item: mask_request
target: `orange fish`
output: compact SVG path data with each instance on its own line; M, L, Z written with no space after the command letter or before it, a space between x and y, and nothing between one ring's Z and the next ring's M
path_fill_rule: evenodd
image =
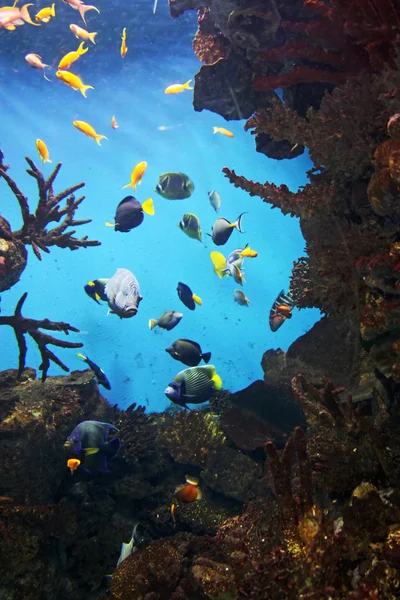
M227 137L233 138L234 136L234 134L230 131L224 128L220 127L213 127L213 134L218 133L219 133Z
M117 129L119 127L116 120L114 115L113 114L111 121L111 125L113 129Z
M198 486L199 482L197 478L186 476L186 484L181 485L176 488L175 493L177 500L183 502L190 502L197 501L202 499L202 492Z
M171 505L171 510L170 508L171 515L173 522L174 528L176 527L175 510L176 506L173 502Z
M258 252L254 250L251 249L247 244L244 249L240 252L240 256L243 257L254 258L258 256Z
M131 176L131 181L122 188L123 189L127 187L133 187L136 192L136 186L141 183L141 181L144 175L147 168L147 162L145 161L141 161L136 165L132 171Z
M123 28L122 35L122 41L121 45L120 52L122 58L126 58L125 57L128 51L128 48L126 44L126 28Z
M294 304L293 299L290 293L286 294L282 289L274 302L270 312L269 319L269 323L271 331L276 332L284 322L292 317L292 312Z
M80 466L81 462L79 459L72 458L67 461L67 465L71 472L71 475L73 475L74 471Z

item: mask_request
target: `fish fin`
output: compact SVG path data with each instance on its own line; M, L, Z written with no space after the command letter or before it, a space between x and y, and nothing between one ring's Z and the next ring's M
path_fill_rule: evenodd
M149 198L144 202L142 204L142 208L145 213L150 215L154 215L155 214L153 202L151 198Z
M120 439L118 438L113 438L107 445L107 455L109 459L111 459L115 457L118 453L120 449Z
M96 284L92 281L89 281L87 285L91 286L89 287L94 287L95 285Z
M99 452L99 448L83 448L83 450L86 456L88 456L96 454Z
M236 220L234 224L230 224L237 228L240 233L244 233L241 227L241 223L243 215L248 213L246 212L242 212Z
M86 23L87 25L85 18L85 13L90 10L96 10L100 15L100 11L94 6L88 5L86 5L83 4L79 6L78 11L82 18L86 26Z
M53 3L51 7L51 9L50 14L54 17L56 16L55 11L55 4Z
M101 301L101 296L97 293L95 293L95 300L98 304L99 302L100 299Z
M216 373L215 373L212 378L211 381L213 382L213 386L215 390L221 390L223 385L221 377Z
M79 46L76 52L81 56L87 52L89 48L84 48L85 41L82 41L79 45Z
M194 88L190 86L190 81L191 83L192 79L189 79L184 85L183 87L186 89L192 90Z
M95 39L94 39L96 35L97 37L97 32L93 32L91 33L90 33L88 37L93 44L96 45ZM76 37L78 37L77 35Z
M201 306L202 304L202 299L198 296L196 294L192 294L192 298L193 300L196 304Z
M123 541L122 545L120 555L116 566L118 567L123 561L131 555L134 549L135 544L134 539L134 534L132 533L131 539L128 543L124 543Z
M217 127L213 127L213 134L214 134L219 132L219 128Z
M149 319L149 329L151 330L157 325L157 321L154 319Z
M100 141L100 140L105 139L109 139L106 136L98 134L98 135L95 136L96 143L100 146L101 146ZM94 89L90 87L92 86L88 86L92 89Z
M50 82L52 81L46 76L45 72L45 68L49 68L49 65L44 65L43 71L43 75L46 80ZM49 161L47 162L51 162L53 161Z
M206 352L201 355L203 360L204 360L205 363L208 363L210 361L211 357L211 352Z
M84 97L87 98L86 93L89 89L94 89L94 87L89 85L82 85L79 89L79 90ZM97 135L96 137L96 142L97 140ZM75 89L77 89L76 87Z
M158 1L159 0L155 0L154 2L153 9L153 14L155 14L157 9Z
M202 500L203 497L201 489L198 486L197 488L197 494L196 501L198 501Z
M131 182L129 183L125 185L124 185L122 189L124 189L128 187L133 187L133 185Z
M116 223L107 222L106 221L105 226L110 227L115 227Z
M20 18L24 21L32 25L39 26L41 25L33 22L29 14L28 7L33 6L33 4L32 3L28 3L23 6L20 10ZM9 24L12 25L12 23Z
M77 353L77 357L81 358L82 360L86 362L87 361L87 357L80 353Z

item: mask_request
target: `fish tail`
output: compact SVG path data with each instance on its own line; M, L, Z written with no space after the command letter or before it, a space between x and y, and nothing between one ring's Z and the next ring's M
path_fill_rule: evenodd
M213 127L213 134L215 134L219 132L219 128L217 127Z
M87 357L80 353L77 353L77 357L81 358L84 362L87 362Z
M189 79L184 85L183 87L186 89L192 90L194 88L190 86L190 84L192 80L193 79Z
M202 304L202 299L198 296L196 294L192 294L192 298L193 300L196 304L201 306Z
M97 37L97 32L93 32L89 34L88 39L90 39L91 42L95 45L96 45L95 39L94 39L96 35ZM78 37L77 35L76 37Z
M142 204L142 208L145 213L150 215L154 215L155 211L154 212L154 207L153 202L151 198L149 198L144 202Z
M208 363L210 361L211 357L211 352L207 352L202 354L202 357L205 363Z
M151 330L157 325L157 321L154 319L149 319L149 329Z
M50 12L51 16L55 17L56 16L55 13L55 4L53 3L51 7L51 11Z
M88 5L80 5L78 10L86 26L86 23L87 25L85 18L85 13L90 10L96 10L100 15L100 11L94 6Z
M33 6L33 4L32 3L28 3L23 6L20 10L20 18L31 25L40 26L40 24L36 23L33 22L29 14L28 7Z
M108 227L115 227L115 223L107 222L104 224ZM90 286L90 283L89 284Z
M52 162L49 158L45 158L43 161L43 163L52 163Z
M245 212L243 213L241 213L233 225L233 227L236 227L240 233L243 233L243 231L241 227L242 223L241 223L243 215L246 214Z
M77 52L80 56L84 54L88 51L88 48L83 48L85 41L82 41L79 45Z
M48 65L44 65L43 72L44 77L47 81L51 82L51 80L47 77L46 76L45 72L45 68L50 68L50 66ZM51 162L53 161L48 161Z
M85 98L87 98L86 93L89 89L94 89L94 87L89 85L83 85L79 88L80 90L80 91Z
M125 185L124 185L122 189L124 189L128 187L133 187L133 185L131 182L129 183Z
M216 373L215 373L212 378L211 380L213 383L214 389L217 390L221 390L223 385L221 377Z
M118 438L113 438L107 445L107 455L110 459L116 456L118 453L120 449L120 439Z
M104 139L108 139L107 137L103 135L97 134L95 137L96 143L100 146L101 146L100 141L100 140Z

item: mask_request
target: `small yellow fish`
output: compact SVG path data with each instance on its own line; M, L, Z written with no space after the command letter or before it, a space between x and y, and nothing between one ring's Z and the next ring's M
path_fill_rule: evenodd
M141 181L144 175L147 168L147 163L146 161L142 161L137 164L132 171L131 176L131 181L122 188L123 189L127 187L133 187L136 192L136 186L141 183Z
M43 71L44 78L48 81L50 81L46 76L45 72L45 68L49 68L50 66L51 65L44 64L41 59L40 55L32 53L25 55L25 60L26 60L28 64L34 68L39 69Z
M48 23L51 19L51 17L55 17L55 4L53 3L51 7L47 7L42 9L36 14L35 19L36 21L44 23Z
M228 274L227 271L226 259L221 252L213 251L211 252L210 253L210 257L212 261L214 267L214 271L218 276L221 279Z
M252 250L247 244L246 247L240 252L240 256L243 257L254 258L258 256L258 252L254 250Z
M86 99L86 91L90 89L94 89L93 86L83 84L82 80L76 75L68 71L62 70L58 70L56 73L56 77L61 81L70 86L75 91L79 90Z
M47 162L51 163L52 162L49 158L49 152L45 142L37 138L36 143L36 147L40 157L44 165Z
M213 134L218 133L219 133L227 137L233 138L234 136L234 134L230 131L222 127L213 127Z
M97 32L94 32L90 33L86 30L75 24L71 24L70 29L74 34L77 39L89 40L94 44L96 44L94 37L97 36Z
M111 126L113 129L117 129L119 127L116 120L115 116L113 114L111 121Z
M122 33L122 41L121 45L120 52L122 58L126 58L125 57L128 51L128 48L126 44L126 27L124 27Z
M165 94L177 94L182 92L186 90L191 90L194 88L189 85L192 80L191 79L186 82L187 83L181 84L175 84L168 86L165 90Z
M93 127L89 124L83 121L74 121L73 124L75 127L89 137L93 138L99 146L101 146L100 141L102 139L108 139L106 136L98 134L97 133Z
M88 48L84 48L84 41L79 44L78 50L67 53L60 61L58 66L58 70L66 70L84 54L88 51Z

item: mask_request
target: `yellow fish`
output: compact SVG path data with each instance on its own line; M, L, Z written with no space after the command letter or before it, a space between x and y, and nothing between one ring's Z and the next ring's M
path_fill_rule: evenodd
M219 133L227 137L229 137L233 138L234 136L234 134L230 131L222 127L213 127L213 134L218 133Z
M79 130L89 137L93 138L99 146L101 146L100 141L102 139L108 139L106 136L98 134L97 133L93 127L89 124L83 121L73 121L73 125Z
M128 48L126 44L126 28L123 28L122 35L122 40L120 52L122 58L126 58L125 57L128 51Z
M11 31L15 30L17 25L23 25L25 22L37 26L41 26L38 24L33 22L29 14L28 7L32 6L32 3L26 4L20 9L16 6L18 0L15 0L13 6L6 6L0 8L0 27Z
M187 83L181 84L175 84L168 86L165 90L165 94L175 94L180 93L186 90L191 90L194 88L189 85L192 80L191 79L186 82Z
M47 162L51 163L52 162L49 158L49 152L45 142L37 138L36 143L36 147L40 157L44 165Z
M144 175L147 168L147 163L146 161L142 161L137 164L132 171L131 176L131 181L122 188L123 189L127 187L133 187L136 192L136 186L141 183L141 181Z
M211 252L210 253L210 257L212 261L214 267L214 271L218 276L218 277L222 279L224 275L227 275L227 271L226 259L221 252L213 251Z
M86 91L90 89L94 89L93 86L83 84L80 78L76 75L68 71L62 70L58 70L56 73L56 77L61 81L70 86L75 91L79 90L86 99Z
M67 53L60 61L58 67L59 70L66 70L84 54L88 51L88 48L84 48L84 41L79 44L78 50Z
M55 4L53 3L51 7L47 7L42 9L36 14L35 19L35 20L39 22L48 23L51 19L51 17L55 17Z
M243 257L254 258L258 256L258 252L254 250L252 250L247 244L244 249L240 252L240 256Z
M70 29L74 34L77 39L89 40L94 44L96 44L95 39L94 39L98 32L94 32L90 33L86 30L75 24L71 24Z

